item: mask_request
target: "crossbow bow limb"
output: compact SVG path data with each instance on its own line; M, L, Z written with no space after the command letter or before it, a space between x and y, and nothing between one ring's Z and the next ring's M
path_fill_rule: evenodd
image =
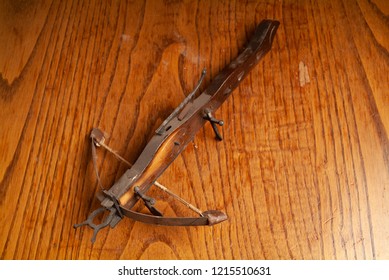
M226 220L227 216L223 212L216 210L211 210L203 212L169 190L156 180L193 139L196 133L204 126L206 122L210 122L218 140L223 140L216 125L224 125L223 121L214 118L213 114L221 105L249 72L270 49L276 32L279 25L279 21L269 20L264 20L257 27L252 38L240 55L215 77L207 88L197 98L193 98L206 74L204 69L198 85L160 126L133 165L129 163L105 144L103 132L98 129L94 128L91 133L93 161L99 184L101 185L96 165L96 145L105 148L130 166L114 185L108 190L102 189L102 195L98 196L101 202L101 207L92 212L84 222L74 225L75 228L86 225L95 230L91 241L94 242L99 231L108 225L113 228L124 217L128 217L134 220L150 224L172 226L192 226L213 225ZM145 194L154 185L177 199L199 215L195 217L164 217L160 211L154 206L155 200ZM139 213L132 209L140 199L149 210L150 214ZM95 217L105 212L109 212L99 225L93 222Z

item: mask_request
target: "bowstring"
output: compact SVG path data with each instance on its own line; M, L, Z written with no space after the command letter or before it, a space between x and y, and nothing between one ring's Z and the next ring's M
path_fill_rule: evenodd
M101 190L105 190L101 182L97 166L97 158L96 145L98 145L102 147L112 154L119 160L126 164L130 167L133 165L121 156L118 153L108 146L101 141L98 141L96 138L92 137L92 154L93 164L97 179L99 185L101 189ZM161 190L171 196L190 209L198 214L202 217L204 216L202 211L176 194L160 183L156 181L155 180L154 184L157 188Z

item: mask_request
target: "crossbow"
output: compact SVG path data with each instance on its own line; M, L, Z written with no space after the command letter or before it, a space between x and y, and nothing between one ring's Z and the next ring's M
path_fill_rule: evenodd
M101 207L91 212L85 221L73 226L77 228L86 225L94 230L91 242L95 241L97 233L103 228L109 226L113 229L124 216L144 223L169 226L194 226L213 225L226 220L228 216L219 210L202 211L180 197L158 182L156 180L193 139L196 133L209 121L215 133L217 141L223 139L217 127L224 125L223 121L217 119L212 115L221 105L249 72L270 49L276 32L279 25L279 21L269 20L264 20L257 27L250 41L238 57L234 60L216 76L205 90L195 98L195 96L206 73L205 69L196 87L170 115L163 121L134 164L132 165L124 159L104 143L105 137L101 130L94 128L91 133L93 165L97 176L97 180L102 190L98 197L101 203ZM96 160L96 147L102 147L115 154L115 156L130 166L110 189L103 188L98 174ZM153 185L170 195L198 214L196 217L165 217L155 206L155 199L146 194ZM132 209L135 205L140 199L148 209L150 214L140 213ZM107 212L100 224L95 224L94 220L97 216Z

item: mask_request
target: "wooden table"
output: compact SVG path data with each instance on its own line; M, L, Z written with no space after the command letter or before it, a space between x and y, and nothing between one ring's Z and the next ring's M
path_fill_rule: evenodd
M0 259L380 259L389 258L389 75L389 50L388 0L335 1L146 1L8 1L0 3L0 152ZM74 230L72 225L83 220L99 204L95 196L98 188L92 165L88 135L93 127L99 127L110 136L107 143L133 163L158 126L194 87L204 66L208 69L205 85L237 55L258 23L264 18L277 19L281 22L272 50L241 84L215 115L226 122L222 130L224 141L216 142L208 124L158 180L202 209L218 209L227 212L229 220L213 227L179 228L151 226L125 219L114 229L103 229L94 245L90 241L93 232L88 228ZM109 187L127 168L109 154L98 150L103 185ZM157 191L150 194L159 199L158 207L168 215L191 215L185 208Z

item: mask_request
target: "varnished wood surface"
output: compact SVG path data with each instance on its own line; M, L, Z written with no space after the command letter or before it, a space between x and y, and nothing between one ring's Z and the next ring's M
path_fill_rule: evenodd
M384 259L389 257L389 139L388 51L389 45L388 2L383 0L334 1L14 1L8 0L0 3L0 250L1 259ZM157 127L191 90L205 66L208 70L205 85L237 55L256 25L264 18L278 19L281 23L272 50L241 84L215 115L225 121L223 142L216 142L208 125L158 180L202 209L219 209L228 213L229 221L213 227L173 228L145 225L126 219L114 229L104 229L93 246L90 242L92 231L88 228L73 230L72 225L83 220L99 204L94 196L98 188L93 172L88 135L93 126L109 133L108 144L130 161L134 161ZM103 175L103 185L110 186L125 169L111 156L99 150L99 167ZM190 211L155 190L152 194L159 199L158 207L169 215L191 215Z

